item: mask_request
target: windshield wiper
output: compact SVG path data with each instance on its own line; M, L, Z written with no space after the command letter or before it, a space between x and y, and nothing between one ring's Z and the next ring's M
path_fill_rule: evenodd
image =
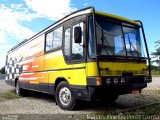
M102 31L101 39L102 41L102 48L104 48L104 50L105 50L107 54L109 54L108 51L107 51L105 46L104 45L104 44L108 47L112 54L113 55L115 56L114 52L106 37L104 37L104 32L103 27L101 31Z
M131 45L132 47L137 54L138 57L140 58L139 54L137 50L131 41L130 38L129 33L128 36L130 47L130 51L132 54L133 57L132 49L131 51Z

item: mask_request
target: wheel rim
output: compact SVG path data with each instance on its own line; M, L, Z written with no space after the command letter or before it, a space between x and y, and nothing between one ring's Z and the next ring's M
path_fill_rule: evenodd
M64 106L69 105L69 104L71 101L71 94L70 90L66 87L64 87L60 89L59 96L60 101Z

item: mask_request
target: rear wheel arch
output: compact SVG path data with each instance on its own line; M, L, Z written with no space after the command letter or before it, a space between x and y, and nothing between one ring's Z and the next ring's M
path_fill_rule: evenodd
M15 86L16 94L19 96L25 96L26 94L26 90L20 87L20 83L18 78L16 78L15 81Z
M17 81L20 79L16 78L15 79L14 87L16 87Z

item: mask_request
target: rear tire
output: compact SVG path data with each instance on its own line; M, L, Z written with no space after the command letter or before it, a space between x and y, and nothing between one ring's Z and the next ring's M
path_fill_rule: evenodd
M20 89L19 81L17 80L15 88L16 94L19 96L24 96L24 91L21 87Z
M75 95L73 91L71 91L71 88L70 88L68 83L65 81L63 81L59 83L56 89L56 93L55 95L57 104L58 104L61 109L66 110L73 110L75 108L76 100Z

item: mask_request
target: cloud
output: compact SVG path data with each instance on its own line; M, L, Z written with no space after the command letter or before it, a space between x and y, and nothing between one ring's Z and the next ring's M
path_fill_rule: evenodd
M10 49L14 46L5 44L1 46L1 50L0 51L2 52L6 52L6 49Z
M3 64L0 64L0 67L4 65L3 62L5 59L4 55L5 57L6 52L18 43L25 39L27 39L36 34L32 29L27 27L27 26L29 23L31 27L32 26L32 22L34 19L38 20L39 18L43 18L51 20L56 20L73 11L77 9L73 7L72 8L71 0L27 0L23 0L19 3L12 3L15 1L7 1L3 3L5 4L0 3L0 46L1 44L0 51L0 55L2 59L0 61ZM36 30L36 28L33 29Z
M85 3L82 5L87 6L89 5L89 3Z
M46 17L49 19L56 20L71 12L76 10L76 8L71 7L71 0L23 0L25 1L27 6L34 11L38 13L37 14L41 16Z
M5 67L6 54L7 51L13 47L12 45L6 44L2 44L0 43L1 44L0 51L0 70L4 65Z
M6 43L6 37L7 37L4 31L0 31L0 44L5 43Z
M76 10L75 8L71 7L71 0L57 0L59 1L51 0L25 0L23 1L27 4L13 4L12 2L8 8L6 5L2 4L0 4L0 43L5 43L7 39L22 40L26 39L30 37L35 34L32 30L22 25L23 23L28 22L32 22L33 19L42 18L50 19L52 20L56 20L60 18L66 14L74 10Z
M5 43L7 39L11 39L12 38L15 40L23 40L28 38L35 34L32 30L22 25L26 22L32 22L33 19L42 18L56 20L60 18L66 14L76 9L72 7L71 6L71 0L57 0L59 1L51 0L25 0L23 1L27 4L13 4L13 3L8 7L4 4L0 4L0 43Z
M1 36L0 43L3 43L7 41L5 40L11 39L11 38L15 40L18 39L22 40L26 38L30 37L34 34L36 34L33 31L28 28L21 25L20 22L29 21L31 21L33 19L33 15L25 12L27 11L25 10L21 12L15 11L17 10L23 5L17 6L13 4L12 3L11 8L6 7L4 4L1 4L0 7L0 34ZM17 7L16 9L12 9L16 7Z
M0 51L0 58L1 56L0 63L0 69L3 65L4 67L5 60L5 56L7 51L12 48L15 44L16 43L18 43L26 38L28 38L35 34L33 31L26 27L22 25L21 26L21 22L29 22L36 17L34 16L28 12L27 13L27 8L24 8L22 4L11 4L10 8L3 4L0 4L0 46L1 44Z

